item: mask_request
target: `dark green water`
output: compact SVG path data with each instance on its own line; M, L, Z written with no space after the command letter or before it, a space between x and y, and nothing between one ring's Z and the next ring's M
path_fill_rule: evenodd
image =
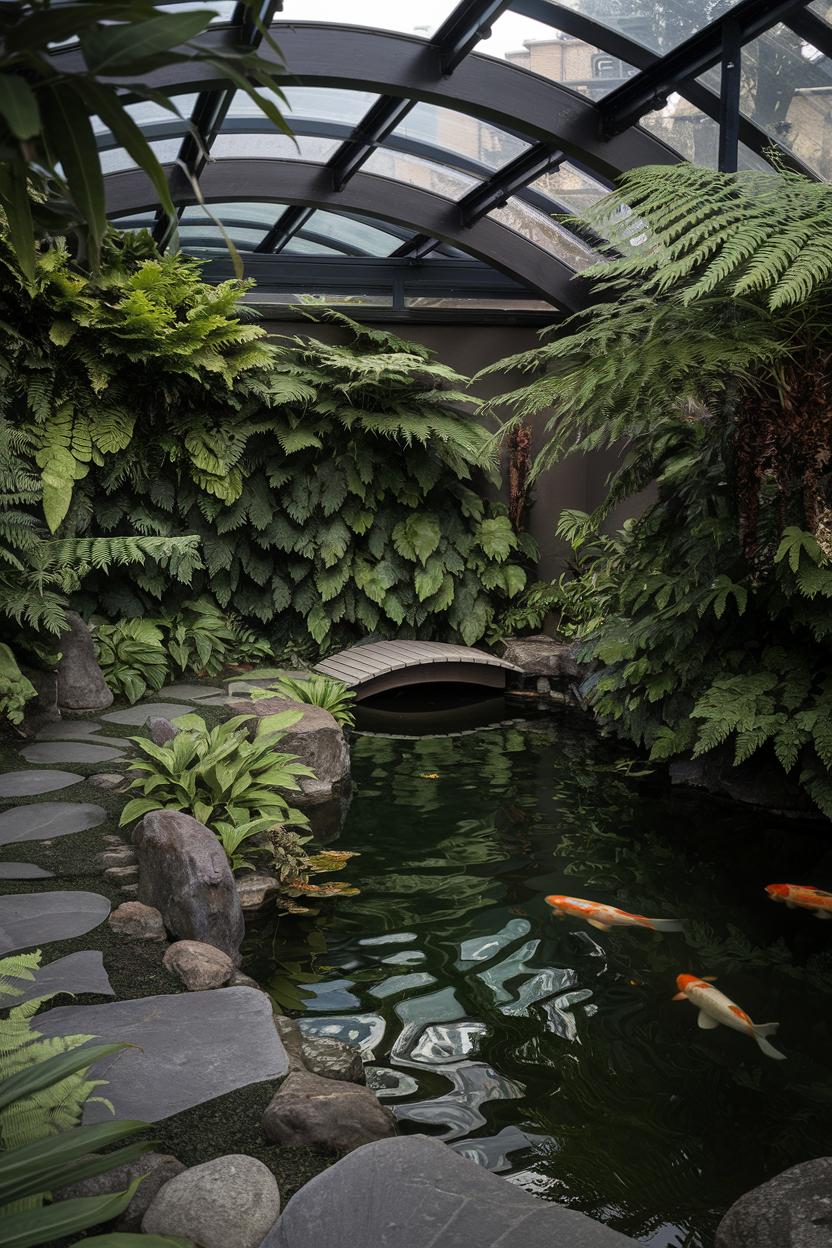
M434 1134L540 1195L575 1207L657 1248L708 1247L721 1212L741 1193L794 1163L832 1151L832 925L771 903L762 891L768 882L797 882L832 888L832 837L821 829L700 801L622 775L601 743L570 721L544 720L441 739L403 740L358 735L353 741L355 793L338 847L361 851L345 875L363 890L313 928L282 919L278 933L261 926L248 967L315 1032L352 1037L374 1056L368 1078L399 1116L401 1130ZM671 1002L679 972L718 976L718 986L758 1021L781 1021L777 1044L789 1057L784 1063L765 1058L749 1038L728 1030L699 1031L693 1006ZM542 898L553 891L586 897L642 913L683 919L684 934L663 935L639 930L596 931L578 921L556 922Z

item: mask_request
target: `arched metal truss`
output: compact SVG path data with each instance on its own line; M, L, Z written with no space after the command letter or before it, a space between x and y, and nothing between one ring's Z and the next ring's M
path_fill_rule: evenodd
M454 265L456 285L467 262L474 285L483 285L483 275L473 278L477 263L508 276L508 284L544 297L561 309L582 303L581 287L565 259L517 232L501 208L507 202L550 215L566 207L532 184L544 174L573 166L607 185L622 171L641 165L677 162L681 156L637 123L647 112L662 108L673 91L719 125L721 168L735 169L740 143L758 158L771 156L773 137L740 112L739 78L743 46L781 23L823 55L832 55L832 28L802 0L738 0L719 17L661 55L587 14L572 0L459 0L433 38L326 23L281 21L273 28L286 64L279 73L287 86L370 91L378 96L357 125L311 117L290 118L299 136L334 140L338 145L324 164L290 159L218 160L204 168L204 153L220 134L263 134L271 128L263 118L228 115L236 90L207 65L184 62L149 76L146 83L176 93L197 92L188 134L177 120L143 127L150 140L178 140L178 168L170 167L171 186L180 211L195 199L189 178L200 177L205 200L275 203L274 223L252 247L260 281L277 289L298 281L298 258L285 252L295 238L342 254L330 259L334 272L362 263L362 249L316 230L312 214L319 209L382 221L395 242L387 265L400 291L405 261L416 279L431 274L431 289L441 289L440 267ZM512 11L618 58L629 76L597 101L512 63L474 51L494 21ZM497 170L463 153L396 131L418 101L437 106L520 137L519 152ZM457 200L361 169L377 149L456 170L476 180ZM107 177L110 212L120 216L155 207L143 178L135 172L114 172ZM202 42L218 48L257 44L260 36L240 5L230 25L211 27ZM283 0L264 0L260 16L268 24L279 15ZM721 67L721 90L702 84L701 74ZM191 246L210 245L212 235L189 226ZM811 172L782 145L777 157L792 167ZM161 242L170 234L170 224L156 217L156 233ZM76 50L55 53L64 68L71 69ZM476 259L465 262L447 252L450 246ZM271 49L261 44L260 54L272 59ZM376 276L382 261L372 258ZM104 134L100 146L113 145Z

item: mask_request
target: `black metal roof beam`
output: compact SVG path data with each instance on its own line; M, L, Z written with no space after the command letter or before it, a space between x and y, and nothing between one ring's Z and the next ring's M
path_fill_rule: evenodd
M421 233L417 233L403 243L391 253L391 258L405 258L415 261L425 259L438 245L438 241L431 236Z
M412 109L415 101L405 97L382 96L373 105L352 134L333 155L327 163L335 190L340 191L354 174L361 168L375 149L397 126ZM511 0L460 0L453 12L432 38L429 45L437 49L443 75L450 75L481 38L489 37L493 20L509 7ZM259 250L267 248L265 239Z
M740 0L732 8L612 92L598 104L603 134L609 136L620 134L635 124L647 113L665 106L669 94L714 66L721 60L723 45L723 29L727 21L736 23L743 44L753 39L805 6L808 0Z
M289 206L283 212L261 241L257 245L254 250L259 253L279 253L293 236L299 230L305 225L313 214L314 209L310 207L296 206Z
M492 22L510 7L511 0L460 0L455 9L432 37L431 44L439 50L442 73L449 76L478 43L491 35Z
M551 145L537 144L522 153L479 186L472 189L460 200L458 205L463 224L469 226L486 215L492 210L505 204L509 197L526 186L531 181L558 167L565 159L563 151Z
M800 9L788 16L786 24L795 33L820 51L826 56L832 58L832 26L815 13L807 9Z
M328 166L332 172L333 187L336 191L340 190L354 173L364 164L376 146L384 140L414 106L414 101L405 98L381 97L371 108L355 129L352 136L344 142L329 160Z
M640 70L652 67L660 60L659 55L617 31L575 10L553 0L512 0L511 10L583 41ZM749 118L740 114L738 140L749 150L767 160L770 149L774 149L784 166L816 179L818 175L795 155ZM679 94L714 121L719 123L721 115L721 101L719 95L701 82L691 79L679 86ZM799 11L789 19L788 24L811 43L825 50L815 39L824 41L829 47L828 55L832 58L832 28L808 11ZM818 33L817 25L824 29ZM806 30L802 29L806 18Z
M232 86L227 88L198 93L191 116L191 130L183 139L177 160L193 179L198 180L206 162L207 154L220 131L237 89ZM259 47L263 37L261 27L268 27L283 0L261 0L257 12L257 19L249 6L238 2L231 23L238 46L253 49ZM153 235L160 247L164 248L170 240L175 223L168 220L160 209L154 226Z

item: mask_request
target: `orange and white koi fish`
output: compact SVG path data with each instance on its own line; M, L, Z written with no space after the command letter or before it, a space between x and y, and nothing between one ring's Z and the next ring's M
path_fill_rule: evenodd
M810 886L787 884L771 884L766 887L766 892L773 901L785 903L787 907L808 909L818 918L824 920L832 920L832 893Z
M589 925L599 930L607 931L616 926L632 927L636 926L662 932L674 932L682 930L682 924L678 920L646 917L642 915L630 913L613 906L578 898L561 895L550 895L545 898L546 903L554 909L559 917L573 916L584 919Z
M712 977L699 977L689 974L679 974L676 980L678 991L672 1000L677 1001L689 1000L699 1010L697 1022L700 1029L713 1029L721 1024L738 1031L751 1035L765 1055L776 1060L785 1060L785 1055L772 1046L766 1038L777 1031L780 1023L755 1024L747 1013L716 988L709 981Z

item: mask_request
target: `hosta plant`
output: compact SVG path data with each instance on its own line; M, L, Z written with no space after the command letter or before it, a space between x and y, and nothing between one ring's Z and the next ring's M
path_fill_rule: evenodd
M163 617L161 622L166 634L166 648L174 665L181 673L192 672L199 674L215 675L223 669L237 641L236 633L226 614L210 599L204 596L184 604L177 613Z
M320 675L314 674L307 678L280 677L268 688L251 687L250 694L254 700L276 696L326 709L343 727L353 727L355 723L354 709L355 695L342 681Z
M106 682L115 693L133 704L149 692L158 691L165 682L168 672L168 660L163 645L163 633L151 620L133 619L111 624L99 619L93 621L92 635L99 663Z
M131 767L142 774L131 782L131 791L143 795L132 798L123 809L120 822L123 826L156 809L182 810L212 829L218 820L235 826L266 815L281 824L306 824L306 816L289 805L284 794L299 790L298 778L314 776L311 770L290 754L280 753L276 748L285 730L298 721L301 713L290 711L259 720L256 737L250 740L247 726L253 717L241 714L210 729L199 715L191 714L177 718L178 734L166 745L158 745L140 736L131 738L140 754L131 761Z

